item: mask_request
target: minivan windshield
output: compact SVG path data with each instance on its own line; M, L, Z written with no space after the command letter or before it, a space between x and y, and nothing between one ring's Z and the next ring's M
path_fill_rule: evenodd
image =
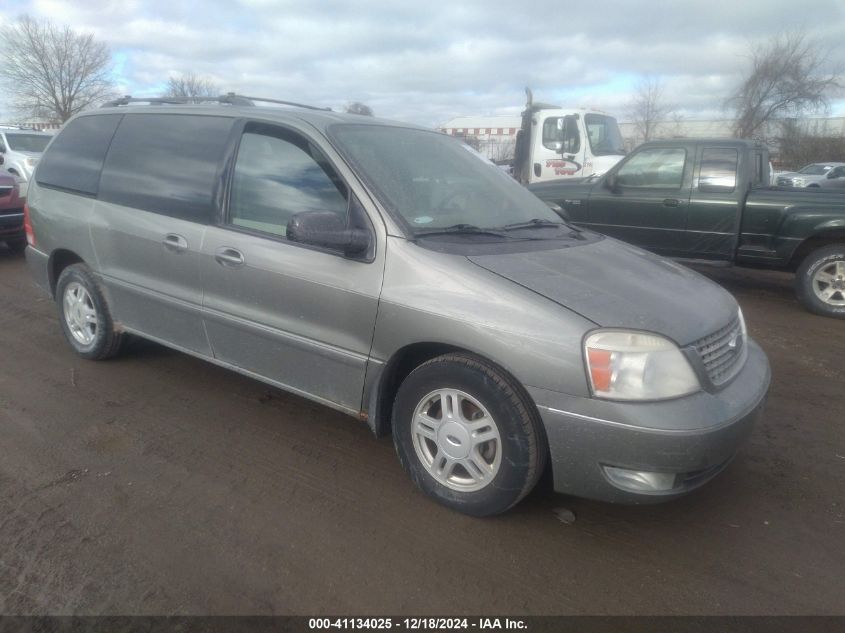
M381 125L342 124L331 126L328 133L338 148L366 181L387 208L400 218L407 229L417 236L452 228L466 235L482 231L507 230L526 224L529 229L559 225L562 220L547 205L486 159L466 150L458 140L438 132Z
M39 153L43 152L52 137L46 134L34 134L6 133L7 144L11 150Z

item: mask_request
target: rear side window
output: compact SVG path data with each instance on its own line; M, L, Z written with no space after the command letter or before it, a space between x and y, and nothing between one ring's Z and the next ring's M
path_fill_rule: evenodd
M102 175L99 198L104 201L202 223L209 223L213 217L215 197L220 186L219 180L220 162L228 144L228 135L235 119L223 117L170 114L127 114L116 133L108 153Z
M704 148L702 155L699 176L699 190L705 192L709 191L718 192L732 192L736 188L738 156L738 150L729 148Z
M84 116L72 121L60 132L41 159L36 171L35 178L38 184L96 196L104 159L115 131L123 115L117 114Z

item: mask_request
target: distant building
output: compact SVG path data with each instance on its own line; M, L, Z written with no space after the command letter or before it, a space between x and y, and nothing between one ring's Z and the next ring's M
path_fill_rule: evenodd
M32 123L0 123L0 127L6 127L21 128L34 129L42 131L49 131L61 129L62 124L56 123L50 123L34 122Z
M512 158L515 145L516 134L521 124L521 118L517 116L491 116L487 117L460 117L452 119L438 126L438 131L464 139L480 152L492 160L497 161L508 160Z
M673 138L724 138L733 136L734 119L689 120L681 119L658 122L653 140ZM812 136L845 136L845 117L816 117L818 118L781 119L768 122L761 137L769 140L769 144L775 149L776 140L781 137L784 122L793 120L802 131ZM633 122L620 122L619 127L627 149L632 149L644 141L638 133Z

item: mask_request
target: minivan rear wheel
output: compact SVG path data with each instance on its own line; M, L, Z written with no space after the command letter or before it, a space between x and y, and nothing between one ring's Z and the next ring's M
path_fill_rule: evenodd
M483 359L467 354L448 354L431 360L419 366L401 384L393 407L393 434L396 450L403 467L417 486L427 494L448 507L473 516L490 516L506 511L531 491L542 473L546 461L547 447L541 421L527 395L504 371Z
M77 353L82 357L93 360L102 360L115 356L120 350L123 334L115 330L110 311L100 286L85 264L73 264L64 269L59 276L56 289L56 299L60 323L66 339Z

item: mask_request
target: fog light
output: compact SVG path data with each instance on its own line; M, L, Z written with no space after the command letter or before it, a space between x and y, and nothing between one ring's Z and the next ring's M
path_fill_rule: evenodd
M637 492L652 492L667 491L674 488L676 476L674 473L663 473L643 471L638 471L615 467L605 466L603 468L608 479L615 485L626 490Z

